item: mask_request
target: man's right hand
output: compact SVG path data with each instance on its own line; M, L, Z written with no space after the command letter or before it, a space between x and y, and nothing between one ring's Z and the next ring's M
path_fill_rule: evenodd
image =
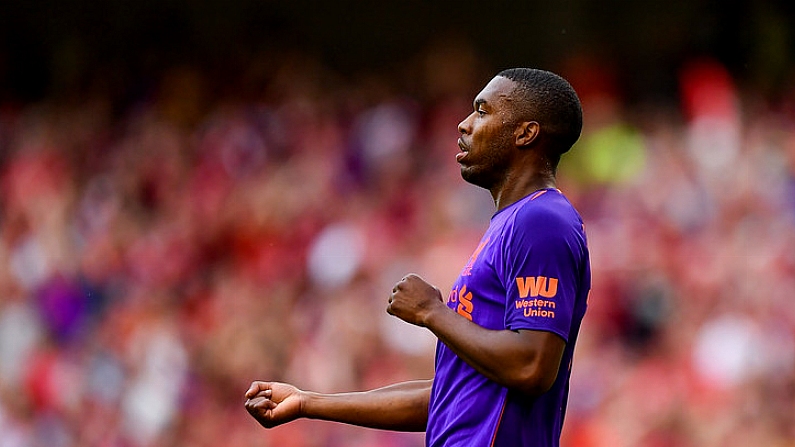
M265 428L271 428L294 420L302 416L303 392L294 386L285 383L254 381L245 394L246 399L245 406L248 412Z

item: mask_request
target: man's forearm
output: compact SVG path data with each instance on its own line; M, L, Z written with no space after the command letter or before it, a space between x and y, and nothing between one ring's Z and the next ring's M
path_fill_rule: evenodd
M424 431L427 423L429 402L432 380L404 382L368 391L360 392L325 394L306 391L302 412L303 417L345 423L365 427L401 431Z
M519 390L530 395L537 395L546 391L556 377L565 343L559 336L546 332L526 331L492 330L481 327L451 311L445 306L440 306L431 314L426 326L446 345L461 358L479 372L490 379L507 387Z

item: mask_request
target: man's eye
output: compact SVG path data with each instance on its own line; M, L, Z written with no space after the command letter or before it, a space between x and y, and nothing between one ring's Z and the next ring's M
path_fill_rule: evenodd
M484 110L478 109L477 108L476 113L481 116L485 115L486 112Z

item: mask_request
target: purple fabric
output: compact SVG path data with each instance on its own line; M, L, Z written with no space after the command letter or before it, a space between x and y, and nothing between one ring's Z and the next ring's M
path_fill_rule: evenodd
M534 399L516 393L482 376L441 343L437 346L435 379L432 392L426 442L430 447L520 447L558 446L567 401L572 356L581 321L585 313L590 285L590 263L583 223L579 215L565 197L555 188L537 192L501 210L492 217L488 230L452 288L446 304L463 316L486 328L497 330L537 330L554 332L567 342L557 380L549 391Z
M38 294L41 316L54 337L59 342L67 342L79 335L87 320L88 314L88 300L82 286L62 275L56 274L41 286Z

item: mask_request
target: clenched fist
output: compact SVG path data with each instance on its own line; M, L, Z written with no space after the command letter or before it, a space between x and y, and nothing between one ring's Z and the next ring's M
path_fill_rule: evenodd
M247 398L245 405L246 410L265 428L271 428L294 420L302 416L302 391L292 385L275 382L268 382L254 381L244 396Z
M436 287L428 283L418 275L414 274L409 274L395 285L389 297L387 312L409 323L419 326L427 326L427 319L431 312L441 307L445 307L440 290Z

